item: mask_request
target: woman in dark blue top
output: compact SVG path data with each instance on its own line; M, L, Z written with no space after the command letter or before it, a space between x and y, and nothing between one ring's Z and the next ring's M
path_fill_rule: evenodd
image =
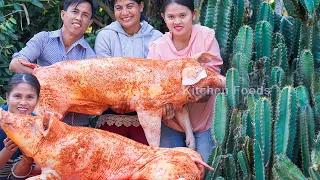
M32 113L36 106L38 101L40 90L40 86L39 82L36 77L30 74L20 73L22 74L16 74L10 79L8 83L6 96L7 104L6 106L2 106L1 108L12 113L18 114L33 115ZM0 150L0 167L2 167L0 170L0 180L8 178L11 173L12 168L12 176L9 178L16 179L23 179L29 176L33 172L38 170L33 168L33 159L24 155L18 148L18 146L11 140L7 136L4 131L0 127Z

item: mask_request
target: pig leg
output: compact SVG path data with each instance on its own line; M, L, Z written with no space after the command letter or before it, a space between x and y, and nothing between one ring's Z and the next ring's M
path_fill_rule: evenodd
M161 125L162 110L160 109L161 110L152 111L140 110L136 110L138 115L139 121L145 133L146 137L147 140L150 146L159 147L160 145Z
M196 146L195 139L193 132L193 131L189 116L189 113L187 109L187 108L186 104L182 109L181 111L177 110L175 116L178 123L182 128L184 131L186 135L186 146L194 150L195 150Z

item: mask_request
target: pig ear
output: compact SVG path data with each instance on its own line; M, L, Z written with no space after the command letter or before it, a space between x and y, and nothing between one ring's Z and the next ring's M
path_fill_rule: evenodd
M48 134L48 133L50 129L54 118L58 118L56 116L59 114L49 112L45 112L43 118L42 117L42 122L40 126L40 130L44 137L45 136Z
M192 56L193 59L200 63L207 63L214 60L215 58L215 56L210 53L206 52L201 52L203 53L198 53Z
M182 70L182 85L193 85L200 81L202 79L207 77L207 76L206 72L204 68L200 66L195 66L191 67L187 67Z

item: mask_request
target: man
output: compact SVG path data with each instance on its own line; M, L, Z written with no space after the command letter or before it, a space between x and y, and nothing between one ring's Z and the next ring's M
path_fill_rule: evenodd
M63 21L63 25L62 28L55 31L47 32L41 32L37 34L27 42L26 46L19 52L14 54L11 62L9 66L9 69L17 73L32 73L33 69L24 66L19 63L18 58L24 61L35 62L37 59L37 63L41 66L48 66L61 61L72 60L77 60L90 58L94 58L96 57L95 53L83 37L83 35L87 28L92 24L92 20L98 8L97 3L93 0L65 0L63 9L61 12L61 17ZM36 168L32 168L33 159L25 156L23 156L22 160L17 163L12 169L12 178L23 178L28 177L31 173L40 174L39 169ZM89 120L88 115L73 113L68 113L63 121L70 125L83 126L89 126Z
M91 24L95 13L98 7L94 1L90 0L65 0L63 9L61 12L61 17L63 21L63 25L61 29L49 32L40 32L27 42L26 46L19 52L14 54L11 62L9 68L16 73L32 73L33 69L22 65L18 61L19 58L25 61L34 62L37 58L37 63L41 66L48 66L61 61L92 58L96 57L95 53L93 50L85 40L83 35L86 30ZM73 113L68 113L63 121L71 125L88 126L89 124L88 115Z

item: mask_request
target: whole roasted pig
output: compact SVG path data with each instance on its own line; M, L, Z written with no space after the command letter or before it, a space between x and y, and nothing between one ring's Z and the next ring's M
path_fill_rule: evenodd
M160 142L160 138L162 110L163 105L171 103L176 107L182 106L189 101L194 101L189 94L190 88L193 86L200 88L206 87L217 88L225 88L225 77L205 67L204 64L213 61L216 57L209 53L196 54L193 58L184 58L165 61L122 57L104 58L65 61L54 64L50 66L40 67L34 64L24 62L20 61L23 65L34 68L33 74L37 77L41 85L40 98L35 113L40 116L46 111L56 112L65 115L68 111L94 115L99 115L105 110L110 107L116 109L124 102L128 102L130 105L129 111L136 111L138 115L139 121L144 130L149 144L153 146L159 146Z
M57 179L68 180L118 180L133 179L140 180L144 179L148 180L161 179L175 179L194 180L203 179L204 175L204 167L212 169L202 161L202 157L196 152L188 148L162 148L147 146L124 137L110 132L92 128L70 126L60 121L61 115L56 113L46 113L41 117L13 114L0 109L0 125L10 139L14 141L27 156L32 157L37 165L41 167L42 172L41 175L29 178L29 180L48 179L55 180Z

